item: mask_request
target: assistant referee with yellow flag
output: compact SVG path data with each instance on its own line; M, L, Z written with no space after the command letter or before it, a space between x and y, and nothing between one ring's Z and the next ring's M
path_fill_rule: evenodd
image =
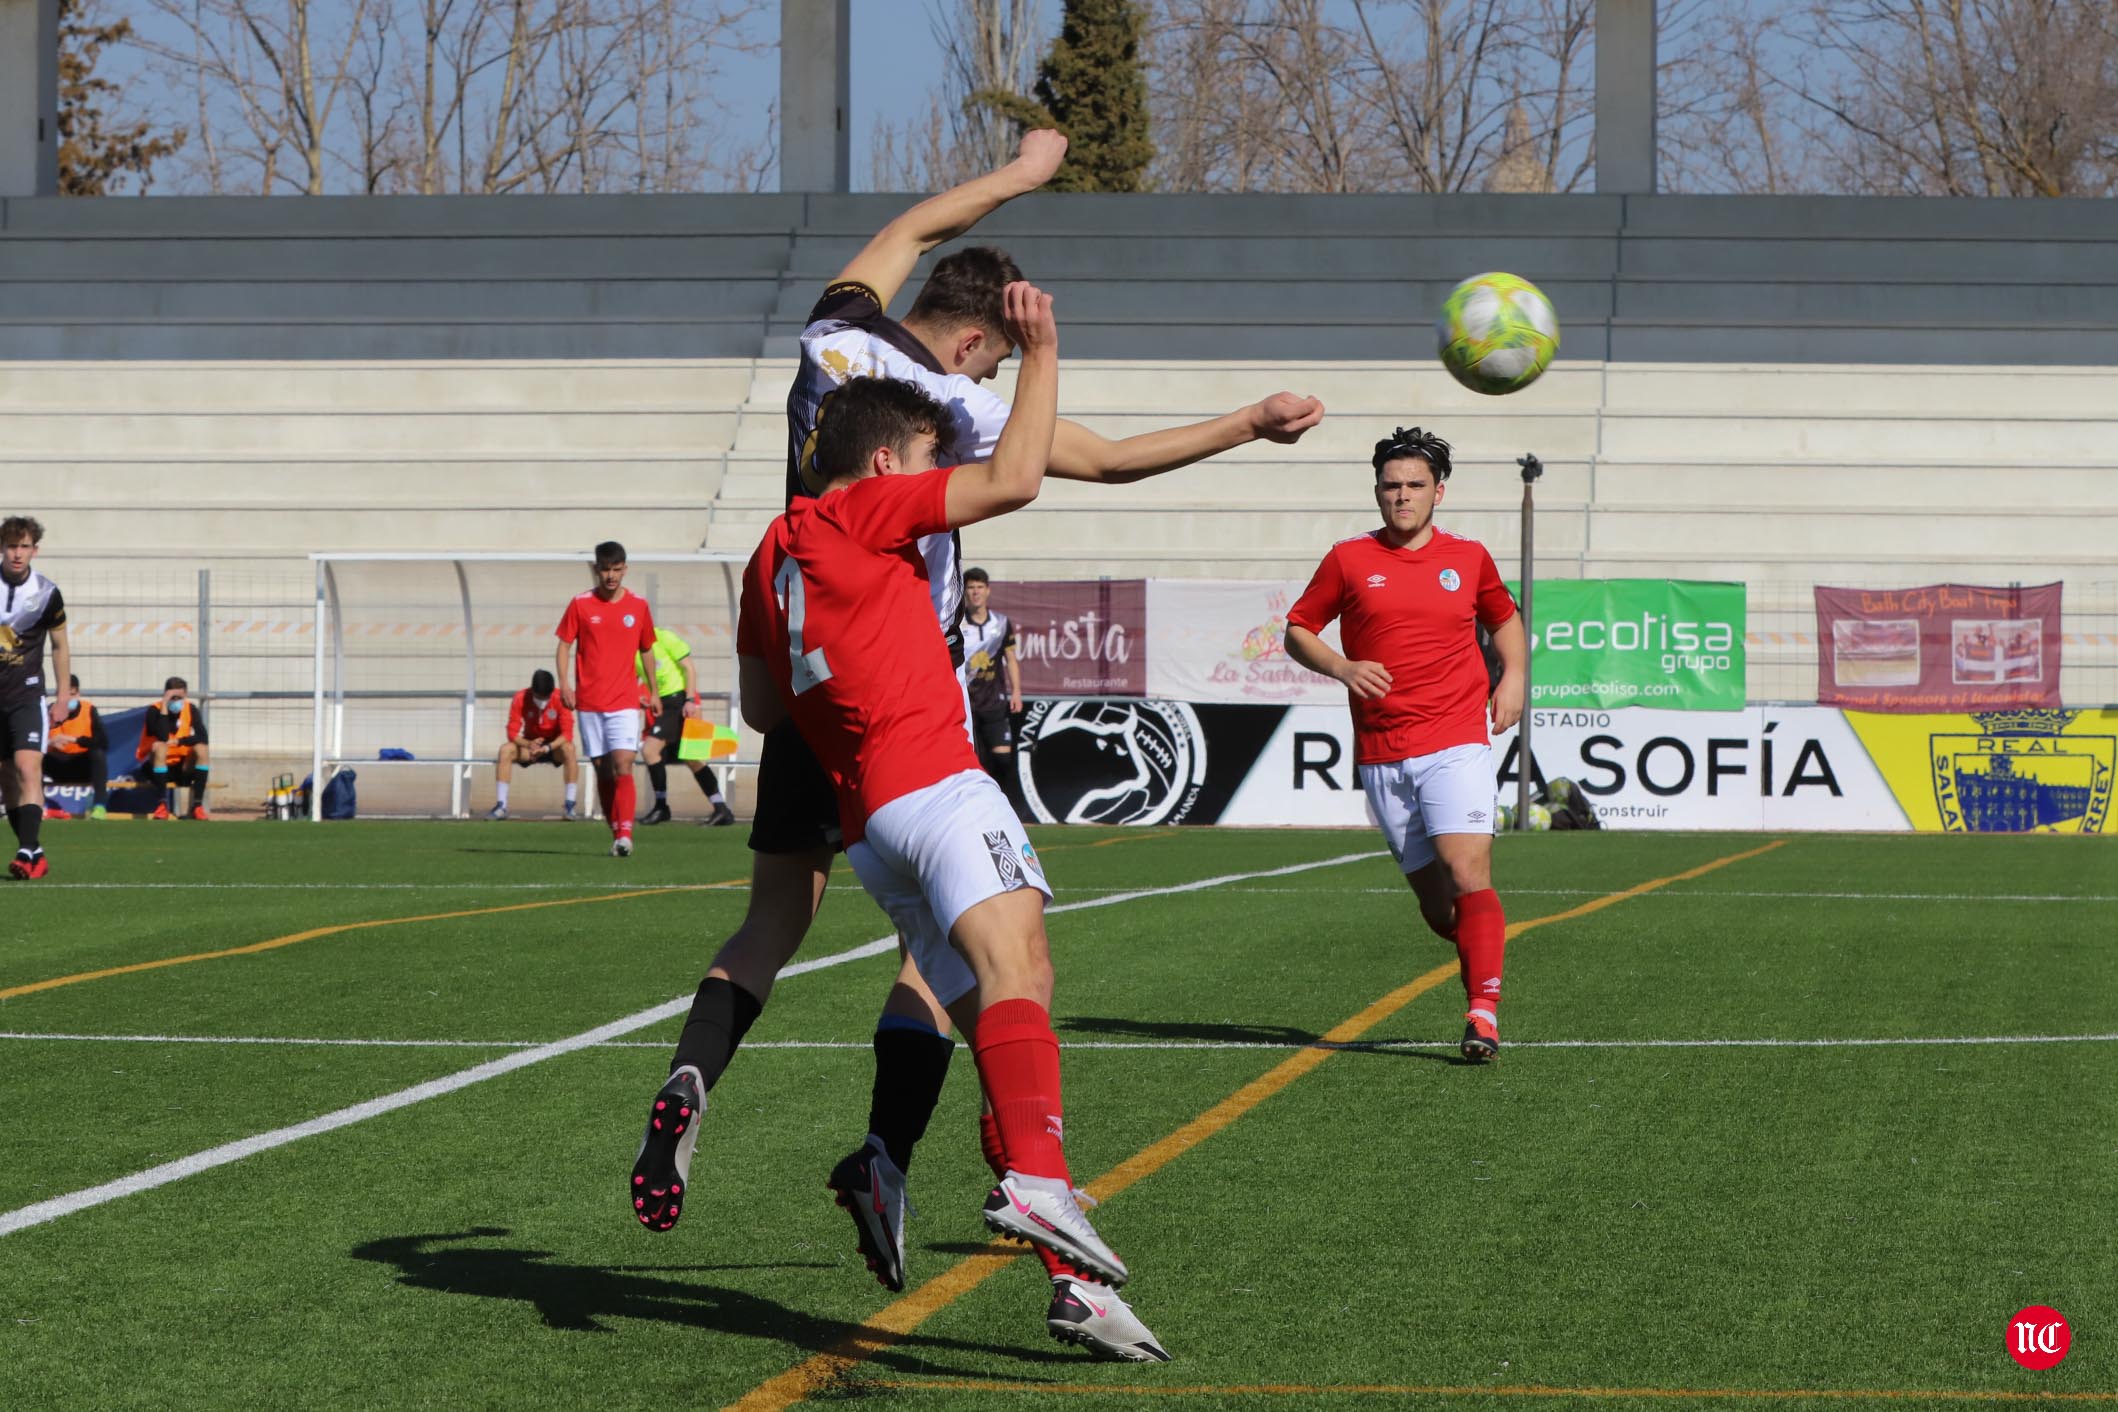
M640 820L643 825L666 823L672 818L667 799L667 760L680 751L685 718L700 715L698 688L689 644L676 633L657 626L652 656L656 689L660 707L659 715L643 739L643 754L654 796L653 808ZM715 826L732 825L736 818L722 793L714 770L703 760L683 760L714 809L708 824Z

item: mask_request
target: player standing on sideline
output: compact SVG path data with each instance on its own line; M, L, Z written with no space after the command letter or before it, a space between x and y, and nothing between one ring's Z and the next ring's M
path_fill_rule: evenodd
M506 725L506 737L496 757L496 803L486 817L493 820L507 820L513 767L555 764L563 769L564 796L562 821L573 822L577 811L578 758L574 742L575 713L556 698L556 684L552 672L537 668L528 687L513 694Z
M738 642L745 716L760 731L791 718L834 783L848 855L864 887L896 924L932 993L969 1037L992 1119L987 1145L999 1171L983 1215L990 1230L1049 1250L1073 1268L1048 1320L1057 1336L1074 1332L1057 1306L1081 1286L1110 1306L1129 1272L1080 1210L1064 1155L1060 1052L1050 1021L1053 976L1042 916L1050 892L1020 821L969 745L958 666L934 620L921 539L1014 510L1036 498L1050 453L1057 394L1057 336L1048 295L1017 281L1005 289L1006 333L1022 350L1016 403L990 462L934 469L948 411L915 384L884 378L858 379L839 391L820 423L815 449L820 498L799 500L771 526L745 572ZM1123 1357L1167 1359L1135 1320L1135 1344ZM902 1260L901 1248L871 1254Z
M638 699L642 684L652 694L653 678L641 655L652 652L655 628L647 601L623 587L628 562L622 544L605 540L594 551L595 588L571 599L557 627L556 670L561 703L576 714L582 752L594 762L599 801L613 832L612 857L628 857L632 853L635 808L634 757L639 745L641 716ZM576 690L575 667L578 659L579 676Z
M645 825L667 823L672 816L667 804L667 761L675 759L691 773L712 807L709 826L732 826L734 815L720 789L716 774L704 760L683 760L680 755L684 722L702 717L696 673L689 644L679 635L665 628L657 628L651 662L657 695L654 717L642 743L655 803L641 821Z
M801 364L788 397L788 499L814 494L805 476L820 410L839 387L881 374L913 382L944 403L951 415L938 456L950 465L990 457L1010 408L983 385L1009 354L1000 295L1019 274L1004 252L972 247L938 261L902 324L884 312L924 254L963 233L999 205L1037 189L1056 171L1067 145L1056 131L1026 133L1015 162L915 205L886 225L822 293L800 338ZM765 1003L778 972L796 953L821 903L839 841L836 803L830 783L790 722L763 742L752 832L753 867L746 919L719 951L698 991L656 1103L697 1114ZM832 1182L860 1218L862 1244L900 1253L878 1273L892 1289L901 1288L905 1169L938 1101L955 1045L945 1034L950 1021L906 955L886 1000L874 1037L876 1060L868 1139L833 1169ZM1318 401L1281 392L1211 420L1111 441L1065 419L1058 420L1048 473L1061 478L1123 484L1169 471L1258 439L1291 444L1324 416ZM953 533L922 539L933 615L958 654L959 557ZM632 1173L658 1188L687 1180L697 1127L687 1121L688 1142L648 1131ZM651 1200L643 1223L658 1231L674 1228L677 1203ZM867 1228L865 1212L888 1228L880 1240ZM1057 1277L1067 1268L1046 1253L1047 1269Z
M998 781L1021 817L1024 813L1015 771L1013 721L1022 711L1019 659L1013 621L990 607L990 579L985 569L973 567L963 573L964 602L959 625L965 656L964 675L970 706L974 745L982 767Z
M1495 1057L1505 933L1504 911L1490 879L1496 782L1487 728L1488 677L1475 629L1487 628L1504 666L1490 699L1490 728L1495 735L1517 725L1523 709L1528 647L1520 615L1484 545L1433 526L1452 466L1449 443L1416 427L1377 443L1372 460L1381 529L1334 544L1287 617L1286 646L1292 659L1347 686L1356 735L1356 758L1367 799L1431 929L1457 947L1468 1006L1461 1053L1475 1062ZM1342 621L1343 657L1317 636L1334 618Z
M55 584L32 568L44 529L33 517L12 516L0 521L0 794L19 847L9 866L10 876L21 881L45 877L50 869L39 839L43 812L43 751L48 727L69 717L73 699L70 651L63 597ZM48 711L45 702L44 650L50 641L55 698Z

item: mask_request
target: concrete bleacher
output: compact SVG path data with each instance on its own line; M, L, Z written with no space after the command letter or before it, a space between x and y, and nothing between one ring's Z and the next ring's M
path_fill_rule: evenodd
M1398 422L1437 428L1460 448L1443 518L1517 567L1520 454L1542 457L1537 549L1543 574L1726 577L1753 584L1753 616L1801 603L1808 584L2067 579L2075 605L2118 586L2118 205L2106 202L1869 201L1801 198L1039 196L997 211L973 238L1003 245L1059 300L1063 412L1111 438L1220 413L1280 387L1321 395L1331 418L1297 447L1251 446L1197 469L1122 488L1055 483L1028 512L966 533L967 553L1002 577L1160 574L1287 578L1305 575L1326 542L1370 525L1368 448ZM639 551L748 550L782 501L785 395L796 335L816 292L905 199L901 196L0 201L0 456L15 507L46 521L53 565L131 565L150 553L285 566L312 550L571 551L613 534ZM1565 332L1560 359L1536 387L1502 400L1462 391L1433 362L1430 317L1455 279L1485 268L1526 274L1555 300Z

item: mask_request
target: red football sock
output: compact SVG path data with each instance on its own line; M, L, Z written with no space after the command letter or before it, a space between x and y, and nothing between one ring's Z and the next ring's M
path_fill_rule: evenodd
M611 815L614 832L621 836L630 835L633 830L636 806L635 781L629 770L615 780L611 809Z
M990 1113L981 1113L979 1121L982 1155L996 1178L1004 1177L1008 1167L998 1125ZM1051 1277L1063 1276L1090 1279L1094 1277L1085 1275L1074 1266L1043 1246L1032 1246Z
M1468 1005L1474 1009L1486 1009L1496 1013L1500 997L1505 937L1505 915L1496 891L1489 888L1458 896L1457 942Z
M973 1048L978 1071L996 1123L1009 1167L1025 1175L1070 1180L1062 1148L1063 1119L1058 1045L1046 1009L1032 1000L1016 999L990 1004L979 1014Z

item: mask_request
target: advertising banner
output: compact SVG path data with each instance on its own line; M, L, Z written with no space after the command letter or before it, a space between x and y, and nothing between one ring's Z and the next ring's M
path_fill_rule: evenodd
M2061 583L2009 588L1948 584L1893 590L1816 588L1820 703L1868 712L1947 713L2026 707L2059 708Z
M1040 821L1144 825L1359 826L1370 822L1356 767L1350 718L1344 707L1196 704L1150 700L1034 701L1025 719L1017 754L1025 798ZM1794 707L1711 714L1639 709L1535 712L1533 779L1569 778L1580 784L1610 828L1905 830L1908 816L1841 711ZM1510 800L1522 762L1513 731L1494 742L1495 785L1501 799Z
M1139 580L1080 580L995 583L992 605L1015 621L1023 695L1136 696L1147 690L1146 582Z
M2118 710L2021 709L1954 715L1845 714L1847 720L1887 780L1912 827L1920 831L2112 834L2113 771L2118 769Z
M1746 590L1740 583L1629 579L1537 580L1533 604L1532 706L1562 708L1656 707L1661 709L1735 711L1746 705Z
M1305 586L1302 581L1158 580L1146 582L1148 649L1147 696L1198 703L1344 705L1344 687L1295 663L1285 654L1285 614ZM1335 622L1320 636L1336 651L1341 644Z

